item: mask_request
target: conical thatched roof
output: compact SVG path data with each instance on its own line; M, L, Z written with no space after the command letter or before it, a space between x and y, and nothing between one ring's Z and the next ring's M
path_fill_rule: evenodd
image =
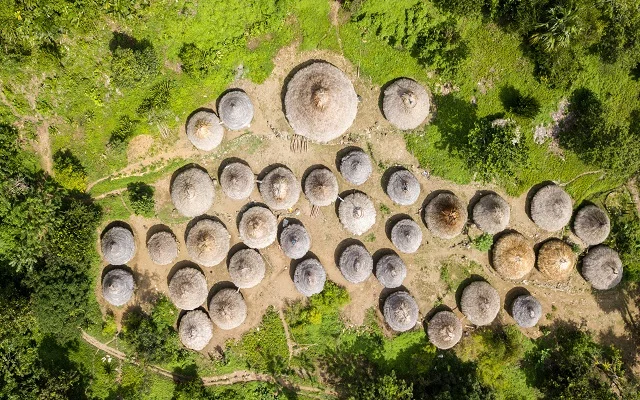
M424 220L427 227L434 236L444 239L451 239L459 235L462 231L467 221L468 214L465 206L462 202L456 195L449 193L440 193L429 202L424 212Z
M220 145L224 135L224 130L219 119L214 113L206 111L200 111L193 114L190 118L187 124L186 131L187 136L190 141L197 149L205 151L210 151Z
M343 156L340 162L340 172L343 176L345 180L354 185L361 185L368 179L371 174L373 169L370 157L362 150L353 150Z
M373 260L371 255L364 246L357 244L353 244L344 249L339 259L339 268L342 274L349 282L357 284L363 282L371 275L373 268Z
M465 287L462 294L460 303L462 312L471 323L480 326L490 324L496 317L500 309L500 297L498 293L489 283L482 281L475 281Z
M563 241L558 239L551 239L542 244L538 252L537 265L539 270L548 278L554 280L565 280L573 270L576 263L576 256L569 245Z
M420 184L413 174L407 170L399 170L391 174L387 183L386 192L392 201L400 205L410 205L416 202L420 194Z
M215 197L214 186L212 180L206 172L196 167L191 167L180 172L174 179L171 185L171 195L172 201L177 211L181 214L188 217L193 217L205 214L212 205Z
M608 215L600 208L594 205L587 205L579 210L574 221L574 230L576 234L586 245L591 246L599 244L606 240L610 232L610 221Z
M245 321L247 314L247 306L242 295L238 290L232 289L222 289L213 296L209 304L209 311L211 319L215 325L224 330L230 330L238 327Z
M542 306L536 298L530 295L523 295L516 298L513 303L511 313L514 319L519 326L525 328L531 328L537 324L542 314Z
M619 284L623 275L623 265L617 252L609 247L603 245L599 245L591 248L582 260L582 275L591 285L594 289L601 290L611 289Z
M429 340L434 346L440 349L449 349L459 342L462 336L462 323L454 313L450 311L440 311L435 314L428 323L427 332Z
M282 210L292 208L299 199L300 191L300 186L294 174L288 169L284 167L277 167L268 173L264 178L259 185L260 192L266 204L274 210Z
M104 258L109 264L116 265L123 265L130 261L134 257L136 250L135 240L131 231L121 226L114 226L104 233L101 240L101 248Z
M207 287L207 283L204 274L197 269L192 267L183 267L174 273L169 283L169 296L175 305L179 308L185 310L192 310L203 304L206 300L208 292Z
M494 268L504 279L518 280L523 278L533 269L535 262L535 254L532 247L525 237L521 233L513 232L504 235L499 238L494 245L492 251Z
M358 100L353 84L344 73L334 66L325 62L315 62L297 71L288 83L284 101L286 118L296 133L317 142L325 143L342 135L352 124L356 117Z
M230 259L228 270L232 282L239 288L251 288L257 285L261 282L265 275L266 270L264 261L261 255L256 250L250 249L243 249L236 252Z
M232 90L223 95L218 104L218 111L223 124L231 130L241 130L249 127L254 115L254 107L248 95L243 90Z
M236 200L243 200L249 197L253 190L255 183L255 177L250 167L240 162L234 162L225 166L220 175L220 184L223 192L230 198Z
M202 350L210 341L213 335L213 325L208 315L203 310L193 310L186 312L180 321L179 328L179 336L184 346L190 349L198 351Z
M292 223L284 227L280 235L280 245L285 255L292 259L299 259L305 256L311 247L311 239L309 234L303 225Z
M155 264L162 265L167 265L172 263L178 255L178 244L176 239L172 232L166 231L161 231L152 235L147 242L147 248L150 258Z
M539 189L533 197L531 203L531 217L536 224L542 229L551 232L558 231L568 224L572 215L572 201L569 195L560 187L554 184L550 184Z
M419 311L418 306L414 298L408 293L404 291L397 291L388 296L384 302L383 311L385 320L389 327L395 331L402 332L407 331L415 327L418 317Z
M405 78L401 78L390 84L384 91L383 104L383 112L386 119L393 125L402 130L408 130L417 128L428 117L430 106L430 98L426 89L419 83L411 79Z
M361 235L371 228L375 224L376 216L376 211L372 201L367 195L358 192L346 196L339 206L339 218L346 230L355 235Z
M508 203L503 198L496 194L491 193L481 197L480 199L473 208L473 221L479 229L489 234L495 234L504 230L510 222L510 208Z
M404 253L413 253L417 251L422 242L423 234L421 228L416 222L409 218L407 218L399 221L394 225L391 231L391 241L398 250Z
M317 168L309 173L304 182L304 192L312 205L319 206L327 206L336 201L339 193L338 183L334 174L328 168Z
M395 288L401 286L407 274L406 266L400 257L394 254L388 254L381 257L376 264L375 275L379 282L386 288Z
M293 278L296 289L302 294L308 297L322 292L326 279L326 273L323 267L317 259L310 258L299 263L296 267Z
M199 221L192 226L187 233L186 242L187 251L191 259L199 264L207 267L211 267L216 265L223 261L230 247L230 234L222 223L208 218Z
M277 219L269 209L259 206L253 206L245 211L242 215L239 225L239 235L241 240L249 247L257 249L265 248L276 240L277 232Z
M105 300L112 305L119 306L126 304L131 298L135 288L133 276L129 271L121 268L115 268L106 273L102 282L102 292Z

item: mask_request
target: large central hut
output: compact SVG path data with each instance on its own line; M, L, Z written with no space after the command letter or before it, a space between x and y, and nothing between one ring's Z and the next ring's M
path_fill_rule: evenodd
M214 185L208 173L197 167L189 167L179 172L172 181L170 190L172 202L179 213L187 217L195 217L206 213L212 205L215 197Z
M242 295L238 290L227 288L219 291L212 297L209 306L209 310L211 319L215 325L224 330L230 330L239 327L245 320L247 316L247 305Z
M373 260L371 255L364 246L356 243L345 248L339 258L339 268L345 279L352 283L357 284L363 282L371 275L373 268Z
M277 232L277 219L269 209L259 206L252 206L243 213L238 227L241 240L249 247L256 249L264 248L268 246L276 240Z
M222 223L208 218L197 221L187 232L186 243L187 251L192 260L204 266L209 267L215 266L224 260L230 247L230 234Z
M391 83L385 88L383 96L383 112L386 119L393 125L401 130L409 130L414 129L424 122L429 113L430 107L430 96L426 89L416 81L406 78L400 78Z
M363 193L357 192L345 197L339 206L338 212L340 221L346 230L355 235L361 235L371 228L375 224L376 216L376 210L373 203L369 197Z
M461 234L467 221L468 214L465 206L459 198L452 193L444 192L438 194L429 202L424 211L424 222L431 233L435 236L442 239L451 239Z
M275 210L283 210L292 208L298 200L300 195L300 187L294 174L288 168L282 167L277 167L267 173L260 183L259 188L261 194L266 204L271 208Z

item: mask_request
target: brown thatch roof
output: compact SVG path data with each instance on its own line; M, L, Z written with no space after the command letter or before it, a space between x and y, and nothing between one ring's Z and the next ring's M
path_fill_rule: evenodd
M454 313L450 311L440 311L433 316L428 323L427 332L429 340L434 346L440 349L449 349L459 342L462 336L462 323Z
M188 217L194 217L205 214L212 205L215 197L214 186L212 180L206 172L196 167L190 167L180 172L174 179L171 185L171 195L172 201L177 211L181 214Z
M465 206L457 196L451 193L440 193L429 202L424 212L424 221L428 229L435 236L444 239L451 239L459 235L462 231L467 221L468 214Z
M405 78L401 78L388 85L384 92L383 103L383 112L386 119L393 125L402 130L408 130L417 128L428 117L430 106L430 96L424 86L411 79Z
M309 258L299 263L296 267L294 273L294 284L297 290L302 294L308 297L323 291L326 278L326 273L322 265L317 259Z
M613 288L619 284L623 276L623 265L617 252L609 247L603 245L599 245L590 249L582 260L582 275L591 285L594 289L601 290L605 290Z
M209 304L209 311L211 319L215 325L224 330L230 330L239 327L245 321L247 314L247 306L242 295L238 290L232 289L222 289L213 296Z
M175 305L179 308L185 310L192 310L202 305L206 300L208 292L206 280L204 274L197 269L192 267L183 267L174 273L169 283L169 296Z
M408 293L404 291L397 291L388 296L384 302L383 311L385 320L389 327L395 331L402 332L407 331L415 327L418 317L419 311L418 306L414 298Z
M531 328L537 324L542 314L542 305L536 298L530 295L523 295L516 298L513 303L511 313L514 319L518 325L524 328Z
M266 204L271 208L275 210L282 210L292 208L298 200L300 195L300 186L294 174L288 168L282 167L277 167L269 172L259 184L259 190Z
M220 145L224 135L224 130L219 119L214 113L206 111L200 111L193 114L190 118L187 124L186 131L187 136L190 141L197 149L205 151L211 151Z
M591 246L599 244L606 240L610 232L610 221L608 216L604 210L594 205L587 205L579 210L574 221L574 230L576 234L586 245Z
M482 281L475 281L466 286L463 291L460 303L462 312L471 323L480 326L490 324L496 317L500 309L500 297L498 293L489 283Z
M573 270L576 264L576 256L569 245L563 241L558 239L552 239L542 244L538 252L537 265L539 270L548 278L554 280L565 280Z
M243 249L236 252L229 261L228 271L232 282L239 288L250 288L259 284L264 277L266 272L265 263L261 255L256 250L250 249Z
M387 288L395 288L401 286L407 274L407 269L401 258L395 254L386 254L380 258L376 264L375 271L375 275L381 285Z
M373 260L371 255L364 246L357 244L353 244L344 249L339 259L339 268L343 276L350 282L355 284L363 282L371 275L373 268Z
M531 217L536 224L544 230L551 232L558 231L568 224L572 215L572 201L569 195L560 187L554 184L550 184L539 189L533 197L531 203Z
M276 240L277 232L277 219L269 209L259 206L253 206L245 211L242 215L239 225L239 235L241 240L249 247L257 249L265 248Z
M391 174L387 183L386 192L390 199L397 204L402 205L410 205L416 202L420 194L420 184L413 174L407 170L402 169Z
M280 245L285 255L292 259L299 259L305 256L311 247L311 239L309 234L303 225L294 223L292 223L284 227L280 235Z
M186 348L198 351L202 350L210 341L213 335L213 325L208 315L203 310L192 310L187 312L186 312L180 321L178 330L181 341Z
M404 253L413 253L417 251L422 242L423 235L420 227L416 222L409 218L407 218L399 221L394 225L391 231L391 241L398 250Z
M167 265L172 263L178 255L178 244L176 238L172 232L168 231L161 231L152 235L147 242L147 248L150 258L155 264L162 265Z
M493 267L504 279L518 280L523 278L533 269L535 262L535 254L532 247L525 237L521 233L513 232L504 235L497 240L493 247L492 253L493 257Z
M504 230L510 222L510 208L508 203L501 197L494 193L490 193L481 197L479 201L475 205L473 209L473 221L479 229L489 234L495 234Z
M220 184L223 192L230 198L236 200L243 200L249 197L253 190L255 183L255 177L250 167L240 162L234 162L225 166L220 175Z
M376 216L376 210L370 198L365 194L357 192L346 196L342 202L340 203L338 212L340 221L342 223L346 230L355 235L361 235L371 228L375 224Z
M121 268L115 268L106 273L102 282L102 293L105 300L112 305L119 306L126 304L132 297L135 287L133 276L128 270Z
M193 225L187 234L186 241L187 252L192 260L206 267L211 267L216 265L223 261L230 247L230 234L222 223L208 218L202 219Z
M343 176L345 180L354 185L361 185L368 179L371 174L373 169L370 157L362 150L353 150L343 156L340 162L340 172Z
M109 264L116 265L123 265L130 261L134 257L136 250L135 240L133 234L129 229L119 226L114 226L104 233L101 240L101 248L104 258Z
M317 206L327 206L336 201L339 191L338 183L334 174L327 168L317 168L310 172L306 178L304 184L304 191L311 204Z
M232 90L223 95L218 104L218 111L223 124L231 130L241 130L249 127L254 115L254 107L248 95L243 90Z

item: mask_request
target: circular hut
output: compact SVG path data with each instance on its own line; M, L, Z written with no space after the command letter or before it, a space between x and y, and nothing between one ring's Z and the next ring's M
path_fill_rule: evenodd
M259 190L266 204L271 208L275 210L283 210L292 208L298 200L300 193L300 187L294 174L288 168L282 167L277 167L269 172L259 184Z
M223 124L230 130L241 130L249 127L253 119L254 113L254 107L248 95L243 90L233 90L225 93L219 101L218 106L218 111Z
M267 247L276 240L277 232L277 219L269 209L259 206L252 206L243 213L238 227L240 239L250 248L259 249Z
M210 341L213 335L213 325L208 315L202 310L197 309L195 310L187 311L180 320L178 331L181 341L186 348L198 351L202 350Z
M212 297L208 307L212 322L221 329L226 330L230 330L239 327L245 320L247 316L247 305L242 295L238 290L227 288L219 291Z
M402 169L392 173L389 178L386 189L387 194L394 203L407 206L416 202L420 194L420 184L414 175L407 170Z
M499 238L494 245L492 251L494 269L505 279L516 280L522 279L533 269L535 262L535 254L533 248L522 234L515 232L504 234Z
M530 211L532 219L538 227L546 231L552 232L560 230L569 223L572 215L572 201L569 195L560 187L554 184L550 184L543 187L536 192L531 201Z
M600 208L594 205L587 205L579 210L574 221L574 231L579 238L588 246L593 246L604 242L607 238L610 232L610 221L608 215Z
M255 177L250 167L240 162L234 162L225 166L220 175L220 185L225 195L234 200L243 200L248 198L253 191L255 181Z
M530 295L521 295L515 299L512 305L511 313L514 319L519 326L525 328L531 328L537 324L542 314L542 305L536 298Z
M130 230L121 226L114 226L108 230L102 235L101 242L101 248L104 259L110 264L115 265L123 265L130 261L135 256L136 248L134 237Z
M425 87L414 80L406 78L401 78L388 85L384 91L383 100L383 112L386 119L393 125L401 130L409 130L414 129L424 122L429 113L430 105L430 97Z
M309 297L315 294L322 292L326 279L326 273L322 265L317 259L310 258L301 262L296 266L293 279L296 289L305 296Z
M617 252L609 247L603 245L599 245L591 248L582 260L582 275L591 285L594 289L601 290L605 290L613 288L619 284L623 275L623 265Z
M264 277L266 272L265 263L259 252L253 249L242 249L233 254L229 261L228 271L232 281L237 287L242 289L247 288L251 288L259 284Z
M417 251L422 242L423 234L421 228L416 222L409 218L398 221L392 228L391 231L391 240L395 247L401 252L409 254Z
M372 200L366 195L360 192L356 192L345 197L343 201L340 203L338 211L340 221L347 231L355 235L361 235L371 228L375 224L376 216L376 211Z
M147 241L147 248L150 258L155 264L162 265L167 265L172 263L178 256L178 244L176 238L172 232L168 231L161 231L153 234Z
M339 269L347 281L356 284L363 282L371 275L373 268L373 260L371 255L364 246L357 244L353 244L344 249L339 259Z
M383 287L388 288L395 288L401 286L407 274L407 270L406 266L400 257L395 254L388 254L383 256L377 261L375 269L375 276Z
M457 196L451 193L440 193L431 200L426 207L424 213L424 222L431 233L435 236L442 239L451 239L459 235L462 231L467 221L468 214L465 206Z
M373 169L370 157L362 150L352 150L342 157L340 161L340 172L346 181L354 185L361 185L368 179L371 174Z
M537 265L540 272L549 279L558 281L566 279L574 268L576 264L576 256L569 245L560 239L550 239L541 245L538 251Z
M187 252L192 260L199 264L207 267L211 267L216 265L223 261L230 247L230 235L226 228L221 222L206 218L195 223L189 230L187 234L186 241Z
M460 303L462 312L471 323L480 326L490 324L496 317L500 309L500 297L498 293L489 283L482 281L475 281L466 286L463 290Z
M197 269L192 267L183 267L174 273L169 282L169 296L174 304L180 309L187 310L192 310L197 308L203 304L206 300L208 292L206 279L203 273Z
M170 192L172 201L177 211L184 216L189 217L195 217L206 213L212 205L214 201L215 195L213 182L207 173L199 168L195 167L190 167L183 170L176 175L171 184Z
M383 308L384 319L391 329L398 332L403 332L414 328L417 322L419 311L418 306L414 298L408 293L404 291L397 291L388 296L385 300Z
M280 245L285 255L292 259L299 259L305 256L311 247L311 238L304 226L300 224L292 223L284 227L280 235Z
M463 331L462 324L458 317L451 311L439 311L428 321L427 332L429 340L434 346L440 349L449 349L456 345L461 339Z
M483 195L473 207L472 215L473 221L479 229L488 234L496 234L504 230L508 226L510 219L510 208L508 203L501 197L494 193Z
M224 130L218 117L213 112L205 111L198 111L190 117L186 127L186 133L189 140L197 149L205 151L211 151L220 145L224 135Z
M312 205L317 206L327 206L335 202L339 193L338 183L334 174L328 168L317 168L310 172L306 178L304 184L304 192Z
M110 304L116 306L121 306L127 303L132 297L135 287L133 275L128 270L121 268L114 268L105 274L102 281L102 293L105 300Z

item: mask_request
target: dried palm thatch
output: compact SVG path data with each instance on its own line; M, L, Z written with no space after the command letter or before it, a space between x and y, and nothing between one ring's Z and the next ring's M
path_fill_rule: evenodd
M367 195L358 192L346 196L342 202L340 203L338 212L340 220L346 230L355 235L361 235L371 228L375 224L376 216L376 211L372 201Z
M204 274L197 269L192 267L183 267L174 273L169 283L169 296L174 304L180 309L187 310L192 310L197 308L205 302L207 297L207 283Z
M428 323L427 330L429 341L436 347L440 349L449 349L459 342L462 336L462 323L454 313L450 311L440 311L433 316Z
M498 293L489 283L482 281L475 281L465 287L462 294L460 303L462 312L471 323L480 326L490 324L496 317L500 309L500 297Z
M368 179L372 172L372 165L370 157L362 150L353 150L343 156L340 162L340 172L343 176L345 180L354 185L361 185Z
M172 232L168 231L161 231L152 235L147 242L147 248L150 258L155 264L162 265L167 265L173 262L178 255L178 244L176 238Z
M576 256L569 245L563 241L558 239L551 239L542 244L538 252L537 265L539 270L548 278L554 280L563 280L567 278L576 265Z
M339 268L343 276L350 282L355 284L363 282L371 275L373 268L373 260L371 255L364 246L357 244L353 244L344 249L339 259Z
M536 298L530 295L521 295L515 299L512 305L511 313L514 319L519 326L525 328L531 328L537 324L542 314L542 305Z
M414 298L408 293L404 291L397 291L388 296L384 302L383 311L385 320L389 327L395 331L402 332L407 331L415 327L418 317L419 311L418 306Z
M288 83L284 101L286 117L296 134L306 137L313 141L325 143L342 135L352 124L356 117L358 100L355 90L351 82L344 73L334 66L325 62L315 62L297 71Z
M243 200L249 197L253 190L255 182L255 177L250 167L240 162L234 162L225 166L220 175L220 184L223 192L230 198L236 200Z
M223 95L218 104L218 111L223 124L231 130L241 130L249 127L254 115L254 107L248 95L243 90L232 90Z
M123 265L130 261L135 256L136 248L134 237L131 231L126 228L119 226L114 226L104 233L101 240L101 248L104 258L109 264L116 265Z
M247 305L241 293L237 290L229 289L222 289L213 296L209 304L209 310L211 319L215 325L224 330L230 330L239 327L245 321L247 314Z
M311 204L315 206L327 206L336 201L339 191L337 179L333 173L328 168L317 168L309 173L304 182L304 191Z
M394 203L401 205L410 205L416 202L420 194L420 184L413 174L407 170L399 170L391 174L388 181L386 189L387 194Z
M493 257L493 267L503 278L507 279L516 280L521 279L525 276L533 269L535 262L535 254L533 248L522 234L516 232L512 232L504 235L497 240L493 247L492 253Z
M468 214L466 208L460 199L455 195L451 193L440 193L429 202L424 212L424 221L428 229L435 236L444 239L452 239L461 233L467 221Z
M381 257L376 264L375 275L382 286L386 288L395 288L401 286L407 274L407 270L406 266L400 257L395 254L388 254Z
M554 184L550 184L539 189L533 197L531 203L531 217L536 224L542 229L551 232L558 231L568 224L572 215L572 201L569 195L560 187Z
M623 275L623 266L618 253L614 250L604 245L600 245L591 248L582 260L582 275L591 285L594 289L603 290L612 289L620 283Z
M405 78L401 78L388 85L384 92L383 103L383 112L386 119L393 125L402 130L409 130L417 128L428 117L430 106L430 96L424 86L411 79Z
M479 201L475 205L473 209L473 221L479 229L489 234L495 234L504 230L510 222L510 208L508 203L501 197L494 193L490 193L481 197Z
M586 245L591 246L599 244L606 240L610 232L610 221L608 215L600 208L594 205L587 205L579 210L574 221L574 230L576 234Z
M295 224L288 224L282 231L280 235L280 245L285 255L292 259L299 259L305 256L311 247L311 238L307 231L303 225L293 223Z
M186 348L198 351L202 350L210 341L213 335L213 325L208 315L203 310L192 310L185 313L183 317L181 318L178 330L181 341Z
M205 151L211 151L220 145L224 135L224 130L219 119L214 113L206 111L200 111L193 114L190 118L187 124L186 131L187 136L190 141L197 149Z
M245 211L242 216L239 225L239 235L241 240L249 247L257 249L265 248L276 240L277 232L277 219L269 209L259 206L253 206Z
M413 253L417 251L422 242L423 235L420 227L416 222L409 218L407 218L399 221L394 225L391 231L391 241L398 250L404 253Z
M186 239L186 243L187 251L192 260L206 267L211 267L216 265L223 261L230 247L230 234L222 223L208 218L201 220L194 224L188 232Z
M106 273L102 282L102 291L104 299L110 304L116 306L120 306L126 304L131 299L135 287L133 275L128 270L121 268L115 268Z
M315 294L322 292L326 279L326 273L322 265L317 259L310 258L298 263L294 272L294 285L299 292L305 296L309 297Z
M259 284L264 277L266 272L265 263L261 255L256 250L250 249L243 249L236 252L230 259L228 270L232 282L239 288L251 288Z
M171 185L171 195L172 201L177 211L181 214L188 217L193 217L205 214L208 209L212 206L215 196L214 188L212 180L206 172L196 167L191 167L182 171L176 176Z
M274 210L282 210L292 208L299 199L300 191L300 186L294 174L288 168L282 167L277 167L268 173L260 183L259 188L261 194L266 204Z

